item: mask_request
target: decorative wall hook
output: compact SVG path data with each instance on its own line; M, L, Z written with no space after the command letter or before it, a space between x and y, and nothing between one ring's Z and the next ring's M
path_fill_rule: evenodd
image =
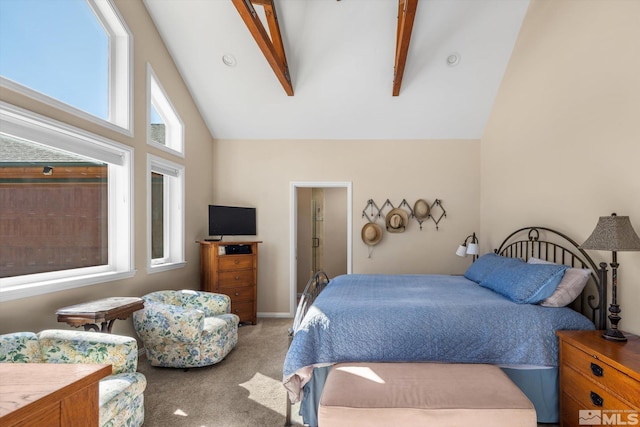
M444 208L440 199L436 199L432 205L431 204L430 212L434 212L433 211L434 207L438 207L443 211L437 219L430 213L430 216L433 220L436 225L436 230L440 229L439 228L439 223L445 216L446 218L446 212Z
M366 217L369 222L375 222L378 217L380 217L380 210L376 204L373 200L374 199L369 199L366 206L365 207L362 212L362 217ZM371 209L371 215L367 214L367 209ZM375 208L375 213L374 211Z

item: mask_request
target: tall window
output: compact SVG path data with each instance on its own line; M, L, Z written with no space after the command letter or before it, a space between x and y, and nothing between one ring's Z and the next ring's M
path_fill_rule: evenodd
M7 87L60 109L109 126L114 123L117 130L130 130L130 71L131 37L122 19L110 0L0 0L0 87Z
M108 164L4 134L0 134L0 234L0 278L103 265L108 264Z
M0 104L0 231L0 299L9 300L132 276L132 212L131 205L132 149L101 137L4 103Z
M184 244L184 166L153 155L148 154L147 160L148 192L148 245L149 271L153 272L182 267L185 261Z
M148 87L148 143L173 154L184 157L183 126L182 122L158 80L150 65L147 65Z

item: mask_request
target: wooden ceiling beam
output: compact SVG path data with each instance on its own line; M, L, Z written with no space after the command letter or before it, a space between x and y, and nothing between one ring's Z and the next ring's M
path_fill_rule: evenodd
M232 0L233 3L250 32L279 80L288 96L293 96L294 94L281 35L277 18L275 6L273 0ZM264 7L269 30L269 34L265 29L253 6L255 4Z
M419 0L399 0L398 5L398 19L395 60L394 69L393 96L398 96L401 88L411 37L418 1Z

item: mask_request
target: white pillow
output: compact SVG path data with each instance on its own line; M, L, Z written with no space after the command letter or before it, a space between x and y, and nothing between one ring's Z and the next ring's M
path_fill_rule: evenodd
M566 306L575 300L584 288L590 276L590 270L586 269L570 268L565 271L564 276L556 289L552 295L540 303L540 305L550 307L562 307ZM530 264L555 264L552 262L532 257L527 262Z

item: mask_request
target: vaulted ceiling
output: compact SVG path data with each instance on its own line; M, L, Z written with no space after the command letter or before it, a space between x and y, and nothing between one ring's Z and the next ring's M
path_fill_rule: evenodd
M483 131L528 6L528 0L272 0L145 0L145 4L179 69L214 138L225 139L420 139L480 138Z

